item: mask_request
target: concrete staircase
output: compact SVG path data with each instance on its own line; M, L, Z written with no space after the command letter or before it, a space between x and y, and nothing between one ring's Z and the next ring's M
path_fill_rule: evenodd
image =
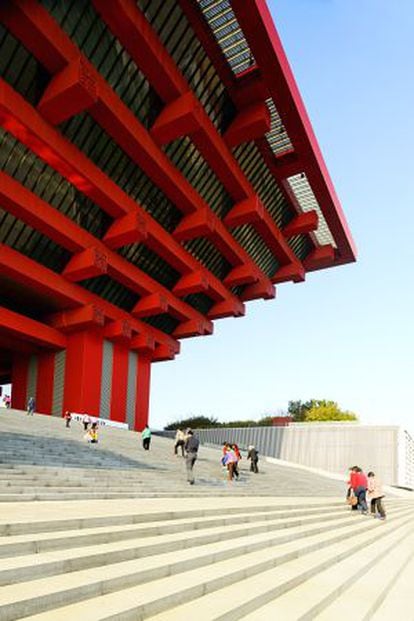
M85 446L80 426L67 430L61 420L0 411L0 496L0 620L53 621L181 621L189 617L200 621L244 619L248 621L316 619L323 621L364 620L414 619L411 602L414 565L414 503L407 492L407 498L386 498L387 520L383 522L351 511L343 502L343 484L303 471L261 463L261 474L252 475L243 462L242 481L230 486L223 480L218 464L219 450L202 448L194 487L185 483L183 459L174 457L170 440L155 438L150 453L142 451L137 433L103 429L98 447Z
M337 496L343 493L343 484L297 470L290 470L264 462L260 462L260 475L249 473L249 463L244 459L240 464L241 478L229 489L220 461L220 449L201 447L195 469L196 484L190 488L186 481L184 459L173 456L173 444L171 440L153 436L150 452L143 451L139 433L112 428L102 428L100 432L98 445L88 445L84 439L83 425L73 422L71 428L66 429L63 419L40 415L28 416L23 412L2 409L0 411L0 501L29 500L73 500L91 498L107 498L197 496L221 495L308 496L320 493L322 484L325 495Z
M138 500L3 504L5 520L0 523L0 620L7 621L22 619L29 621L123 621L147 619L154 621L176 621L193 617L201 621L216 619L242 619L261 621L270 617L286 620L309 619L334 620L345 619L375 619L401 580L405 569L414 559L414 504L403 500L389 500L387 521L381 522L372 518L353 514L340 501L328 500L261 498L236 500L216 498L203 498ZM34 519L29 515L36 506Z

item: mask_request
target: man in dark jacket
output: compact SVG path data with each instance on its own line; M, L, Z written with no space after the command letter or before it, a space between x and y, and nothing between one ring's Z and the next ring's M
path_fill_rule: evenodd
M194 436L193 432L190 428L187 432L187 438L185 443L186 459L187 480L192 486L194 483L193 468L196 460L199 447L199 441L198 437Z

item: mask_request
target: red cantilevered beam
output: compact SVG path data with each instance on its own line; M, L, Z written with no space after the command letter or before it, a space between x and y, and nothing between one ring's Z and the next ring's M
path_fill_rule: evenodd
M67 343L64 335L56 329L0 306L0 332L5 333L10 336L23 339L43 347L54 349L64 349Z
M68 281L60 275L17 252L4 244L0 244L0 274L5 276L25 285L30 288L35 288L37 292L63 304L69 309L92 304L102 309L106 318L114 321L119 320L130 321L133 331L139 334L147 334L153 337L157 344L164 344L175 349L175 353L179 353L179 343L173 338L159 330L141 321L131 318L130 314L115 306L96 295L75 284Z
M92 304L89 304L82 307L53 314L45 318L46 323L62 332L67 333L95 326L104 326L105 320L104 312L98 307Z
M97 100L97 96L96 83L93 75L89 71L88 65L80 58L76 58L66 66L48 86L38 106L40 113L50 122L57 125L92 106Z
M76 282L106 274L108 270L108 259L106 253L102 252L98 247L93 246L85 249L78 254L73 256L63 271L63 275L71 281Z
M116 343L121 343L129 346L131 340L133 335L133 332L131 324L129 321L121 320L111 321L105 328L103 337Z
M87 278L106 272L127 287L143 296L154 294L159 294L166 298L169 312L180 320L185 321L196 318L200 323L204 318L201 314L180 300L173 294L130 263L106 247L89 233L4 173L0 173L0 198L6 204L9 211L24 221L27 213L30 224L42 232L45 226L52 240L62 243L71 250L76 243L78 252L69 262L63 273L66 278L75 282ZM204 319L206 331L210 330L209 322ZM58 233L55 239L54 230Z
M285 238L265 208L257 195L253 195L249 199L242 202L235 206L227 215L223 221L230 227L235 227L244 224L251 224L253 227L261 236L281 265L289 265L292 276L299 279L303 279L304 275L304 268L287 243Z
M333 246L329 244L322 246L320 246L311 252L306 258L304 262L307 271L311 271L324 268L330 266L334 260L335 256L335 250Z
M242 143L250 141L255 139L261 137L270 130L270 112L265 102L259 101L243 108L237 115L223 136L226 143L229 147L235 147Z
M318 226L318 213L314 210L302 213L297 216L282 229L283 234L286 238L289 237L306 234L317 230Z

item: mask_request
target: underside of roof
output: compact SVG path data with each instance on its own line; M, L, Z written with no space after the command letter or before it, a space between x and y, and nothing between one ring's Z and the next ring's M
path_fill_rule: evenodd
M30 0L9 0L0 6L0 283L3 307L51 326L58 312L91 304L100 308L107 322L128 321L133 334L149 334L157 345L168 345L174 355L180 338L212 333L212 319L243 315L245 301L273 298L276 283L304 281L306 272L356 260L352 239L279 39L264 0Z

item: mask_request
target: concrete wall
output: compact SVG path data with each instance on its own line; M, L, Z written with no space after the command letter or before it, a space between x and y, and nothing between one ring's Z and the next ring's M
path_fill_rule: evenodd
M274 457L288 461L344 475L350 466L358 465L366 471L371 470L377 473L386 484L403 485L411 486L399 476L399 461L407 460L406 454L399 457L399 428L395 426L374 426L338 423L326 424L313 423L303 424L298 423L285 427L227 428L196 430L201 442L221 445L224 441L235 442L244 449L250 444L254 444L262 456ZM406 463L405 469L410 470Z

